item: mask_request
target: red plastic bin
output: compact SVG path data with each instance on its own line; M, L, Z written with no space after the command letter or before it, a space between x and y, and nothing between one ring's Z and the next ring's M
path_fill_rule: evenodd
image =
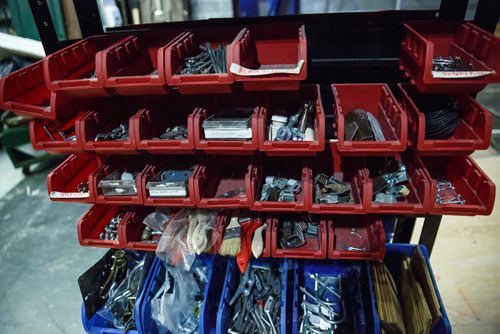
M368 213L391 214L420 214L427 213L430 205L430 181L427 172L420 159L411 151L407 151L400 155L398 153L393 157L399 157L406 167L409 179L405 184L410 191L409 195L403 199L399 199L397 203L376 203L373 199L373 186L372 175L378 176L379 174L377 170L384 165L386 158L378 157L372 157L367 162L368 170L364 193L364 207Z
M153 252L156 250L158 243L149 243L141 241L141 237L144 230L146 226L143 222L144 218L151 213L155 211L155 208L151 207L144 207L136 206L131 208L128 218L123 225L123 227L119 231L119 239L124 241L124 248L131 250L142 251L148 251Z
M339 158L338 155L334 158L332 154L325 153L314 159L309 193L311 196L311 206L309 210L310 213L347 214L358 214L366 212L363 201L365 188L364 183L366 179L366 163L364 159L355 157L345 157ZM315 196L314 181L316 177L320 172L328 176L333 176L338 180L342 182L346 182L351 190L351 197L354 203L337 204L315 203Z
M195 144L195 148L211 154L252 154L258 147L258 116L260 108L261 94L252 92L248 93L241 90L235 90L231 95L207 95L196 112L194 118ZM215 114L220 110L235 111L234 117L244 117L244 115L235 114L239 108L249 109L252 118L250 124L252 131L252 140L220 140L206 139L204 134L203 121ZM228 117L226 114L220 117Z
M97 67L102 69L102 73L104 80L104 87L113 88L121 95L133 95L164 94L168 92L165 79L164 56L165 49L173 42L182 36L179 30L166 30L162 31L147 32L134 36L130 36L111 46L103 51L97 61Z
M334 97L334 108L336 117L338 142L337 143L338 151L345 155L390 155L394 152L401 152L405 150L407 145L407 118L406 113L402 110L387 84L335 84L331 86ZM351 141L345 140L345 118L347 114L358 108L362 109L372 114L378 120L386 141Z
M482 90L487 84L499 82L500 62L500 39L470 23L453 21L436 20L432 21L427 20L423 21L412 21L404 23L401 47L400 67L410 79L410 83L415 84L419 92L440 93L473 93ZM432 73L433 58L437 56L460 56L465 64L471 62L475 71L494 71L489 75L477 78L457 79L451 79L433 78Z
M64 121L58 122L37 119L31 120L29 125L30 135L30 140L34 149L37 150L44 150L49 153L58 154L66 154L82 152L83 148L82 144L78 139L77 133L78 129L76 125L79 119L83 116L84 112L80 111L72 115L68 115ZM75 141L68 141L64 139L75 135ZM60 131L64 134L65 138L58 132ZM48 133L52 134L52 139Z
M114 206L99 204L95 204L87 211L79 221L77 227L79 241L81 246L86 246L108 248L125 248L125 243L120 234L121 230L130 216L130 208L126 207ZM123 213L122 221L117 225L118 235L117 240L101 240L99 236L103 233L105 228L113 217L117 216L120 212Z
M134 137L132 133L134 124L131 118L139 109L134 102L130 103L128 99L116 99L106 100L100 99L94 106L89 108L89 111L84 114L76 123L78 140L82 143L83 149L101 154L136 154L137 153ZM95 141L97 134L105 134L120 126L120 124L126 124L129 128L129 140L109 140Z
M187 99L181 95L172 93L158 100L148 103L148 106L142 109L135 115L131 119L132 123L131 134L138 150L145 150L152 154L190 154L194 152L194 135L193 120L199 97L191 97ZM168 128L172 128L181 125L186 126L188 134L186 139L178 140L154 140L153 138L159 138L164 131Z
M196 199L196 206L202 208L235 208L250 207L254 201L253 192L253 184L255 176L255 170L250 157L246 157L239 159L228 159L223 156L206 156L203 160L199 167L194 180ZM220 196L234 189L245 189L245 195L225 198Z
M75 202L92 203L95 201L95 193L89 189L92 182L91 175L101 166L102 162L101 157L95 155L85 154L73 154L66 159L47 176L47 189L49 194L49 198L53 201ZM86 182L90 192L84 193L77 192L78 185Z
M270 217L267 219L268 225L272 225L272 249L271 251L272 257L279 258L292 258L315 259L327 259L327 244L328 246L327 237L327 221L323 219L319 219L318 228L318 238L306 238L306 244L297 248L286 249L280 247L280 237L281 233L279 230L279 225L286 219L293 219L293 215L287 215L282 214L278 216Z
M85 97L105 96L109 95L112 91L104 87L104 79L100 68L96 66L96 59L101 56L97 53L124 38L123 34L108 34L106 35L88 37L54 53L46 57L43 62L46 86L52 91L62 91L66 95Z
M91 176L90 192L93 192L97 203L122 205L126 204L133 205L143 205L143 199L142 188L140 182L145 169L146 163L143 159L139 157L132 159L126 156L110 156ZM100 181L114 172L121 169L125 169L127 172L132 173L139 172L135 180L135 184L136 194L132 195L104 195L102 191L98 186Z
M300 212L309 211L311 197L310 193L311 171L307 162L288 157L267 157L258 166L255 170L253 181L254 202L251 209L255 211L282 212L284 211L289 212L293 211ZM302 193L295 194L296 201L292 202L268 201L260 201L263 184L267 176L277 176L297 180L301 182Z
M50 120L56 120L61 112L58 110L62 109L66 114L71 108L76 106L74 102L61 94L49 91L45 83L43 68L43 61L39 61L12 73L6 75L0 79L0 108L12 111L18 115L32 118L36 118Z
M264 152L268 155L287 155L291 156L302 155L314 155L318 152L323 151L325 139L325 116L322 104L319 85L302 85L298 91L290 92L270 92L264 95L264 101L259 116L258 132L259 138L259 150ZM303 103L308 100L315 102L315 108L314 127L315 137L313 141L274 141L268 140L269 136L269 127L272 115L281 115L289 117L296 114L302 108Z
M187 33L168 46L165 51L165 71L166 81L169 86L177 86L180 93L187 94L210 93L230 93L232 85L234 81L233 77L229 70L233 57L233 51L235 38L240 30L238 27L226 27L222 28L195 29ZM214 47L221 45L226 45L226 69L227 73L218 73L187 75L180 75L180 71L184 66L186 57L193 57L201 52L199 46L208 42Z
M159 158L150 163L146 167L142 176L141 184L143 197L143 201L144 205L156 206L179 207L194 207L196 202L195 177L198 170L198 161L197 157L193 158L189 156L184 157L177 157L175 160L170 157L166 158ZM151 197L148 189L147 188L147 183L156 175L163 170L168 169L188 169L193 166L193 173L189 176L187 185L188 193L188 197Z
M303 64L300 70L299 74L276 74L253 76L244 76L233 74L236 81L242 82L245 90L298 90L301 82L307 78L307 42L305 30L305 26L298 23L281 23L277 24L268 24L254 25L244 29L237 35L233 56L233 62L243 67L250 69L263 69L280 65L287 65L286 68L296 65L303 59Z
M482 215L487 215L491 214L495 202L496 186L484 172L474 161L471 157L465 156L453 156L451 157L422 157L422 160L430 176L430 204L429 213L440 215L461 215L465 216ZM444 178L451 182L457 191L465 201L465 205L455 204L438 204L435 200L437 195L436 178Z
M385 234L382 221L380 217L366 215L362 216L335 216L331 218L328 223L328 259L334 259L365 260L383 260L385 255ZM348 246L360 248L359 250L349 250Z
M417 92L412 86L399 84L402 94L402 106L408 115L410 138L411 145L418 151L419 155L446 155L469 154L476 150L488 149L490 143L493 119L491 113L469 95L463 94L454 96L462 112L462 119L451 137L447 139L425 139L425 132L426 123L425 114L425 109L420 109L417 105L417 101L432 98L433 94L422 94Z

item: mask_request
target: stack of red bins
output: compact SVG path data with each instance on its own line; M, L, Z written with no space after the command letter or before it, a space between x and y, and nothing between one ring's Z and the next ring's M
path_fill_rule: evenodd
M500 48L499 39L468 23L462 24L425 21L404 24L400 66L410 78L410 84L401 84L396 93L385 83L349 84L331 84L337 139L325 145L325 113L319 85L306 84L308 60L305 26L301 23L259 24L242 27L179 29L131 34L110 34L87 38L54 53L42 60L3 78L0 82L0 107L31 118L30 135L34 149L56 154L72 154L47 177L47 187L51 200L94 204L79 222L78 234L81 245L154 251L157 244L141 242L145 217L157 208L169 209L172 214L184 208L217 209L217 233L222 235L229 222L231 209L249 210L266 225L263 256L320 259L383 259L385 236L381 215L455 214L460 215L490 214L493 205L496 187L468 155L475 150L488 148L493 120L490 113L470 96L491 82L499 82L500 63L495 58ZM442 140L426 139L425 134L425 110L420 110L415 100L432 91L453 95L462 112L460 124L450 138ZM409 194L395 203L380 203L373 200L380 165L390 159L401 161L407 169ZM478 70L489 71L490 75L471 79L436 79L430 74L434 55L463 57ZM381 141L354 141L347 138L346 119L354 109L363 109L377 120L385 139ZM225 46L223 73L186 74L182 70L188 57L196 56L208 43L213 48ZM282 249L280 242L283 220L309 219L317 223L317 235L300 248ZM164 170L186 170L190 170L184 195L163 196L151 190L150 185ZM319 202L315 180L319 174L335 177L349 188L351 200L341 203ZM222 138L218 128L207 124L221 117L228 109L232 117L247 120L247 128L234 132L243 137ZM279 131L286 137L287 123L305 109L310 111L302 140L276 140ZM436 202L437 182L441 177L449 180L465 202L461 204L440 204ZM291 196L270 200L262 194L265 185L285 177L296 192ZM114 217L120 217L111 238L102 238ZM167 129L176 129L184 134L164 138ZM120 184L120 191L113 193L106 185ZM210 252L218 252L220 239Z

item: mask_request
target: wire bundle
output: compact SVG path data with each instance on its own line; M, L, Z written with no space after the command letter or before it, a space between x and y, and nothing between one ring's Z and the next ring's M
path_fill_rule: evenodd
M425 135L426 139L446 139L450 137L454 132L460 123L461 119L461 111L456 100L452 99L444 108L442 108L425 113L426 124L425 131Z

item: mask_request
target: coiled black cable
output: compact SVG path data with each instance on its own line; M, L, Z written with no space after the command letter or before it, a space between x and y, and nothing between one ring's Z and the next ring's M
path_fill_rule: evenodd
M456 129L459 125L462 118L460 108L456 100L452 99L444 108L431 111L425 112L426 125L425 130L425 135L426 139L447 139L452 136Z

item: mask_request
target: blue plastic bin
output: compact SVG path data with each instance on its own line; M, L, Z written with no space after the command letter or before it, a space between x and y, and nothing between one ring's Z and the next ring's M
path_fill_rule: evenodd
M126 330L114 328L113 324L102 317L96 313L91 319L87 320L86 315L84 304L82 303L81 313L82 321L84 329L87 333L94 334L124 334ZM149 270L147 275L143 282L143 285L139 289L138 297L137 298L134 309L134 316L136 323L137 330L129 330L125 333L130 334L139 334L139 321L140 323L139 312L146 289L148 283L151 279L152 273L152 269L161 261L155 257L151 263L150 267L144 267L144 270Z
M226 270L227 260L217 255L211 255L207 254L197 257L209 268L208 273L208 280L204 294L204 300L200 312L199 333L214 333L216 325L216 314L224 280L224 274ZM151 317L151 301L164 282L166 269L162 262L158 261L151 269L151 276L144 291L144 295L141 301L138 329L139 334L158 334L157 325Z
M265 266L279 269L282 272L281 301L280 324L281 322L280 333L283 334L287 334L291 333L291 316L292 306L291 293L291 286L287 286L290 274L289 269L293 269L293 261L289 260L268 258L262 258L260 259L252 259L249 265L254 265ZM228 329L232 313L232 307L229 306L229 302L237 288L239 284L240 276L240 272L235 260L233 258L227 267L221 299L218 310L216 332L218 334L224 334L228 333Z
M419 247L424 257L429 270L439 303L442 315L443 318L434 326L430 333L431 334L451 334L452 332L450 323L441 298L439 292L430 263L428 253L425 246L421 245L397 244L386 244L386 256L384 262L394 278L396 282L400 281L400 277L402 262L402 258L411 256L416 246ZM380 333L380 320L376 307L375 309L375 317L376 327L379 328L379 332L374 333Z
M343 294L348 316L347 322L344 326L349 326L346 332L357 334L361 334L370 333L367 329L373 327L372 311L364 312L367 305L374 303L374 295L370 291L370 280L367 274L367 265L366 261L342 261L334 260L312 261L301 261L296 262L294 270L294 297L293 310L292 333L298 333L300 326L300 319L302 315L302 310L301 306L303 295L299 290L299 286L305 286L309 291L314 292L314 281L304 275L307 273L318 273L319 276L341 276L342 282Z

